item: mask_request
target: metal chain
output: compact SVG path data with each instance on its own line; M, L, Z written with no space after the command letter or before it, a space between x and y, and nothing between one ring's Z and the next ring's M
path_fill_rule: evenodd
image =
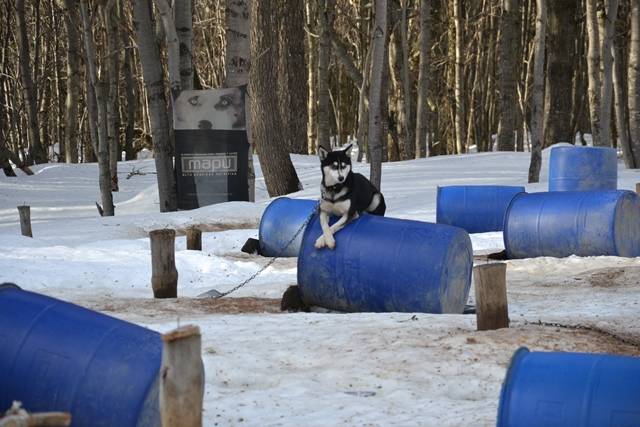
M269 267L277 260L282 257L282 255L287 248L291 245L310 222L314 215L321 202L320 199L316 204L312 212L295 234L280 251L277 255L270 260L270 261L251 276L238 285L227 291L211 297L213 299L218 299L224 297L241 288L253 280L259 275L263 272Z

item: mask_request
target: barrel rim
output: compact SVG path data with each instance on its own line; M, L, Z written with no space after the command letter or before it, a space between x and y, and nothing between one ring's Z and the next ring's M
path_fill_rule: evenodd
M561 146L552 147L551 152L558 150L579 150L598 151L598 150L602 151L606 151L615 152L617 157L617 152L615 148L609 147L582 146L570 145L565 145Z
M0 291L10 289L14 289L21 290L23 289L19 286L13 283L7 282L0 284Z
M271 201L267 206L263 212L261 218L258 231L258 238L261 251L264 249L263 246L263 225L264 221L263 221L268 211L273 208L273 207L276 203L277 202L283 199L287 199L290 200L290 198L288 197L277 197L277 198Z
M616 223L615 219L617 218L618 212L621 206L624 199L629 199L632 201L637 195L633 192L629 190L615 190L619 195L616 201L613 214L614 219L611 224L611 235L613 238L613 242L614 252L616 256L623 257L634 257L627 255L620 255L620 249L618 243L618 233L616 233Z
M512 394L513 382L513 377L515 376L515 372L520 363L531 351L525 346L522 346L515 351L510 360L509 366L502 384L499 403L498 412L497 427L506 426L507 424L509 412L509 402Z
M537 194L535 193L528 193L524 190L523 192L517 193L511 200L505 212L503 220L503 242L505 247L505 251L507 256L507 259L511 259L510 253L511 253L508 243L509 242L508 235L507 219L509 218L511 211L516 199L523 195L532 194Z

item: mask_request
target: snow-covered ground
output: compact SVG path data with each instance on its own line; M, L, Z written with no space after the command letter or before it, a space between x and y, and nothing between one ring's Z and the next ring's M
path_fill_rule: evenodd
M640 259L597 257L544 258L508 261L508 291L511 328L477 333L474 315L295 313L278 313L278 299L287 287L296 283L296 259L279 259L252 283L228 297L227 303L194 298L211 287L223 291L239 283L267 263L268 259L239 252L247 237L256 237L260 215L269 201L257 160L257 203L227 203L189 211L160 214L154 174L126 176L131 170L155 171L152 160L119 163L121 192L115 193L116 217L98 218L94 202L99 200L96 164L36 166L36 175L7 178L0 173L0 282L13 282L25 288L70 301L164 332L186 322L200 325L203 337L203 356L206 372L205 425L300 426L478 426L495 424L500 387L512 353L521 345L536 350L586 351L640 354ZM447 156L383 165L383 188L389 216L434 222L437 185L468 184L525 185L527 180L529 153L483 153L460 156ZM176 260L179 275L179 300L153 300L150 285L151 270L148 231L168 227L178 229ZM317 159L311 156L291 156L305 189L292 197L318 198L320 174ZM501 232L472 235L475 253L484 254L503 249ZM194 223L205 227L202 252L187 251L183 230ZM34 239L20 237L16 205L31 205ZM634 190L640 174L619 164L619 188ZM526 185L527 191L545 191L549 150L545 150L541 184ZM358 164L355 169L368 175L368 165Z

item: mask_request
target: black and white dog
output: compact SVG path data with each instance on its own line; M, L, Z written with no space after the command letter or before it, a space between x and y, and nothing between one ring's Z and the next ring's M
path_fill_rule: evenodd
M360 174L352 172L351 153L352 146L350 143L346 148L330 152L321 147L319 149L319 155L321 162L322 177L321 190L321 201L319 209L319 218L323 233L314 243L317 249L327 246L332 249L336 246L333 235L340 230L350 221L356 218L363 212L383 216L386 209L384 197L367 178ZM331 214L340 217L338 221L329 227L329 218Z

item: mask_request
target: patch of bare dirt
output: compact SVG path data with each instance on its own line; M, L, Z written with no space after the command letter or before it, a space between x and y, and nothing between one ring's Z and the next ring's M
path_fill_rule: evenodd
M257 229L260 223L253 222L225 223L221 222L222 223L199 223L189 224L189 226L184 228L182 227L178 227L175 229L177 235L185 235L187 228L195 227L199 229L203 232L215 232L232 230L245 229Z
M78 303L88 308L109 314L122 315L129 314L154 318L159 317L185 316L213 314L275 313L281 313L280 306L280 299L255 298L251 297L233 298L227 297L218 299L206 298L149 299L121 298L86 300Z

